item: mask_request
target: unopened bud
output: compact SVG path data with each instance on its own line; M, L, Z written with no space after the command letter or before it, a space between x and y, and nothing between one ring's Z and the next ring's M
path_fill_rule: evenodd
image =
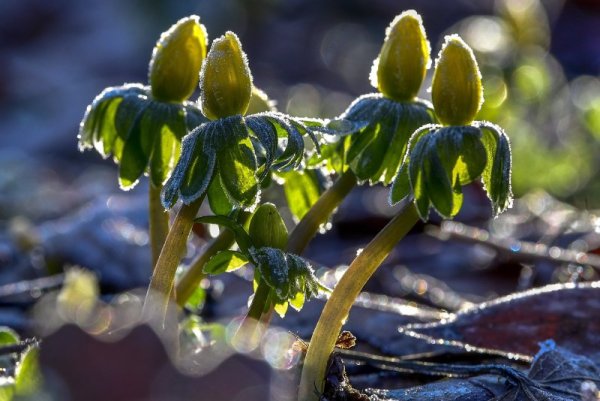
M468 45L457 35L448 35L437 59L432 84L432 100L436 115L443 124L456 126L467 125L473 121L481 107L483 100L483 88L481 82L481 75L474 54Z
M258 247L268 247L280 249L285 249L288 238L288 232L284 222L279 213L275 205L271 203L264 203L254 213L249 226L249 233L254 244Z
M214 120L235 115L243 115L248 107L252 89L252 80L246 56L243 52L238 37L232 32L228 32L214 41L202 66L200 77L200 106L205 116Z
M430 64L430 48L420 15L413 10L408 10L396 17L386 31L386 37L378 58L375 60L371 74L371 82L382 94L396 101L409 101L415 98L425 77L426 72Z
M167 31L163 33L155 46L149 68L149 80L153 97L158 100L170 102L181 102L190 97L198 84L198 76L202 62L206 55L207 47L207 34L204 26L200 24L198 16L191 16L182 19L175 24Z

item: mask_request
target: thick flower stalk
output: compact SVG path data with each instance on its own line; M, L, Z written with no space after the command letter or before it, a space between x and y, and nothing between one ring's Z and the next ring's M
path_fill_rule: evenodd
M150 239L154 266L168 230L168 216L160 204L160 192L165 181L170 174L180 154L181 140L186 133L206 120L195 103L187 101L197 85L200 66L206 54L207 36L204 26L200 24L197 15L181 19L167 31L163 33L155 46L149 66L149 86L138 84L126 84L105 89L88 107L80 126L79 137L79 150L94 148L104 159L112 155L119 168L119 186L126 190L133 188L145 172L150 176L149 203Z

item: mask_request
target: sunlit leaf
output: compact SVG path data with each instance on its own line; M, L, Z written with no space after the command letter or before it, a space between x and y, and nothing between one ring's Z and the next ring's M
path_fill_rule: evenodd
M225 250L218 253L211 258L204 267L203 271L208 274L215 275L236 270L248 263L248 258L243 253L229 250Z
M319 198L321 192L321 188L316 170L306 170L304 171L293 171L282 173L281 175L285 181L283 186L287 202L291 212L297 220L301 219L315 203Z

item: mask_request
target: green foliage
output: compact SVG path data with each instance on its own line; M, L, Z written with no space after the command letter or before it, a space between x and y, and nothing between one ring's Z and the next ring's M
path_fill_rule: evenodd
M392 181L406 152L408 141L412 133L421 126L430 123L434 120L430 104L420 99L410 102L398 103L379 94L362 95L350 105L348 109L340 118L357 123L368 122L366 126L358 132L350 136L348 148L344 150L346 160L352 170L361 181L369 180L372 184L381 182L387 185Z
M284 180L283 185L284 191L289 209L295 218L299 221L306 214L319 198L320 195L323 191L324 187L323 183L324 179L322 173L317 169L307 169L303 171L290 171L277 174Z
M303 159L305 149L303 135L308 135L316 146L318 146L316 134L323 129L315 125L310 128L300 120L280 113L269 112L243 117L239 115L204 123L187 135L182 144L182 154L171 176L164 186L162 197L163 205L167 208L171 208L179 197L187 205L205 194L212 180L218 179L223 192L207 191L212 207L227 200L235 207L249 208L256 204L260 191L259 184L271 170L282 171L297 168ZM216 207L212 210L216 213L224 210ZM221 201L214 198L218 196Z
M10 401L16 396L28 396L34 394L41 384L41 377L38 364L38 347L33 345L18 353L12 354L7 354L0 356L0 401ZM19 344L20 340L18 334L8 327L0 327L0 347L15 345Z
M197 16L192 16L181 20L162 34L153 52L149 67L149 76L150 86L139 84L127 84L117 87L109 87L97 96L87 109L81 123L78 137L80 151L93 148L103 157L107 158L112 154L115 162L119 165L119 183L122 189L129 189L135 186L143 173L148 173L154 186L159 187L164 183L179 157L182 137L191 129L206 121L196 104L185 101L193 92L197 84L200 65L206 53L207 35Z
M233 231L240 251L223 250L212 257L204 268L205 273L215 275L236 270L248 263L252 263L255 268L255 283L264 280L271 290L272 297L270 301L280 315L284 316L288 305L297 310L301 309L305 302L327 288L317 281L309 262L299 256L286 252L281 249L265 245L259 246L240 224L225 216L206 216L196 219L197 222L217 224ZM273 207L269 206L261 210L270 212ZM259 218L263 218L265 213L259 212ZM275 239L274 243L281 242Z
M410 142L408 153L402 167L393 184L390 193L390 200L393 205L412 193L420 216L424 220L428 219L429 209L432 205L440 215L446 218L453 218L460 210L463 200L461 187L472 182L481 176L495 215L509 207L512 199L510 184L510 175L511 157L508 139L500 128L488 122L477 122L470 126L455 126L445 127L437 125L425 126L415 132Z
M204 273L212 275L217 275L222 273L234 271L242 267L250 261L243 253L229 250L225 250L218 253L210 259L204 268Z

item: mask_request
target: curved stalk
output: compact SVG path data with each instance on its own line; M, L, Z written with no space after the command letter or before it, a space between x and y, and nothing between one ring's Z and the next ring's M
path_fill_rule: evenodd
M326 368L330 355L334 351L335 342L356 298L368 280L388 255L399 240L405 236L418 220L418 214L411 199L407 199L403 205L400 211L376 236L353 261L333 291L322 312L309 344L302 371L298 401L317 401L319 397L315 389L322 393Z
M199 257L193 261L189 268L177 284L175 294L177 305L184 306L199 284L207 275L203 272L203 268L210 259L213 256L220 251L230 248L234 242L234 235L230 230L225 229L215 238L214 238Z
M233 233L230 229L225 229L220 232L218 236L212 240L210 244L204 249L203 253L199 256L191 263L189 268L177 284L175 293L176 301L179 306L184 306L187 301L191 296L201 281L206 275L203 271L205 265L210 259L213 256L220 251L230 248L234 243L235 238ZM244 225L252 214L248 212L241 211L236 219L238 223Z
M334 184L321 195L317 201L303 217L290 234L286 250L287 252L300 255L318 231L319 227L326 222L334 211L342 201L357 184L357 178L349 168L337 180Z
M152 268L154 269L169 230L169 215L162 205L160 199L160 194L162 186L155 187L151 182L149 185L149 240L151 248Z
M167 313L169 302L173 295L173 289L176 270L185 251L189 234L193 226L195 217L204 197L203 196L189 205L182 204L177 214L165 241L164 245L160 254L153 272L143 308L143 317L150 318L161 315L163 323Z

